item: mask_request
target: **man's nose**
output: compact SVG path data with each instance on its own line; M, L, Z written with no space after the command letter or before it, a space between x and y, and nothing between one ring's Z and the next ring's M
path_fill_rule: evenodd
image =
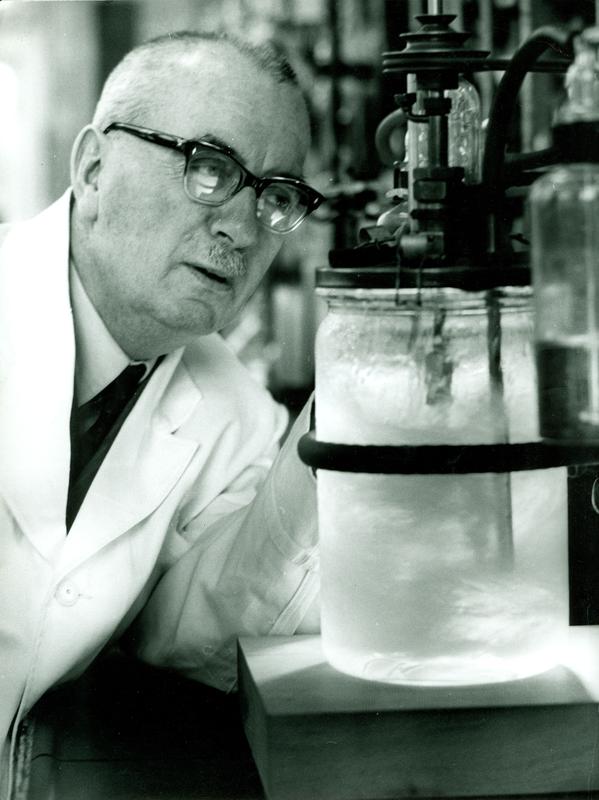
M255 243L258 237L259 225L257 217L257 197L255 191L250 187L245 187L222 205L213 208L211 216L210 229L211 234L217 238L226 238L235 249L246 249Z

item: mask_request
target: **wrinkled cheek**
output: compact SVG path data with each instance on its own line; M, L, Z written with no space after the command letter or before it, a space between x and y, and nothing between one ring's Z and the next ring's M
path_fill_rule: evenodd
M253 285L252 294L262 281L280 250L283 243L280 237L274 239L272 234L265 234L270 238L252 260L252 265L249 269L253 276Z
M129 174L125 171L119 176L112 176L111 181L104 186L102 208L108 230L121 237L142 239L144 231L147 232L169 219L165 193L157 191L145 183L135 179L135 175Z

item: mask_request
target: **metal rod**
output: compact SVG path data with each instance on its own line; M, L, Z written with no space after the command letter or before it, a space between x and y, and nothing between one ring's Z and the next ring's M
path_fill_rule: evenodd
M446 167L448 164L448 121L446 116L433 116L429 118L428 147L428 155L429 167L438 166Z
M506 443L510 442L509 418L505 401L501 351L501 311L497 297L492 292L487 294L487 336L490 389L490 399L494 412L495 428L493 432L495 441ZM511 477L509 472L495 474L491 477L496 511L496 543L505 569L513 566L514 554Z
M528 75L522 84L520 91L520 124L521 148L522 152L528 152L533 149L534 127L533 110L534 98L534 76ZM519 41L523 42L529 39L533 31L533 12L531 0L519 0L519 18L518 27Z
M337 0L328 0L328 24L330 33L331 59L330 67L331 71L331 113L334 145L331 157L331 172L334 183L338 183L341 178L339 151L343 132L343 127L340 122L341 89L340 85L341 59L340 29L338 13Z
M443 0L428 0L428 14L438 15L443 13Z
M478 0L478 37L480 48L493 53L493 9L491 0ZM491 106L494 89L494 79L491 72L482 72L477 77L479 87L480 85L482 106L482 118L487 120Z

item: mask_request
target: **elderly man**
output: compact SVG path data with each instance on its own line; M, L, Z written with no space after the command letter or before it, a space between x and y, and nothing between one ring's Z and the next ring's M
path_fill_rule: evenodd
M0 261L0 734L15 737L19 722L48 687L80 673L102 649L136 622L128 635L140 656L226 690L235 684L235 637L241 633L290 633L315 627L315 517L312 475L296 458L293 432L269 473L287 419L265 390L255 384L216 333L245 306L278 251L283 234L295 228L323 199L299 177L309 138L307 111L290 67L268 51L218 36L186 33L163 37L133 50L108 77L92 123L79 134L72 152L72 190L37 218L11 227L2 240ZM5 747L2 778L9 783L10 747Z

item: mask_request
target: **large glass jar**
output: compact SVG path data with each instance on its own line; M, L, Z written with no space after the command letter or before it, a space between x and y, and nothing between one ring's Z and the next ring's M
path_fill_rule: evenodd
M566 478L565 468L507 473L385 475L318 470L318 494L322 568L322 638L326 657L337 669L361 677L388 682L438 685L486 683L514 679L545 670L558 662L568 624ZM539 438L529 289L506 289L487 294L448 289L410 290L319 289L329 308L319 329L316 344L316 433L318 440L339 443L399 445L522 442Z

